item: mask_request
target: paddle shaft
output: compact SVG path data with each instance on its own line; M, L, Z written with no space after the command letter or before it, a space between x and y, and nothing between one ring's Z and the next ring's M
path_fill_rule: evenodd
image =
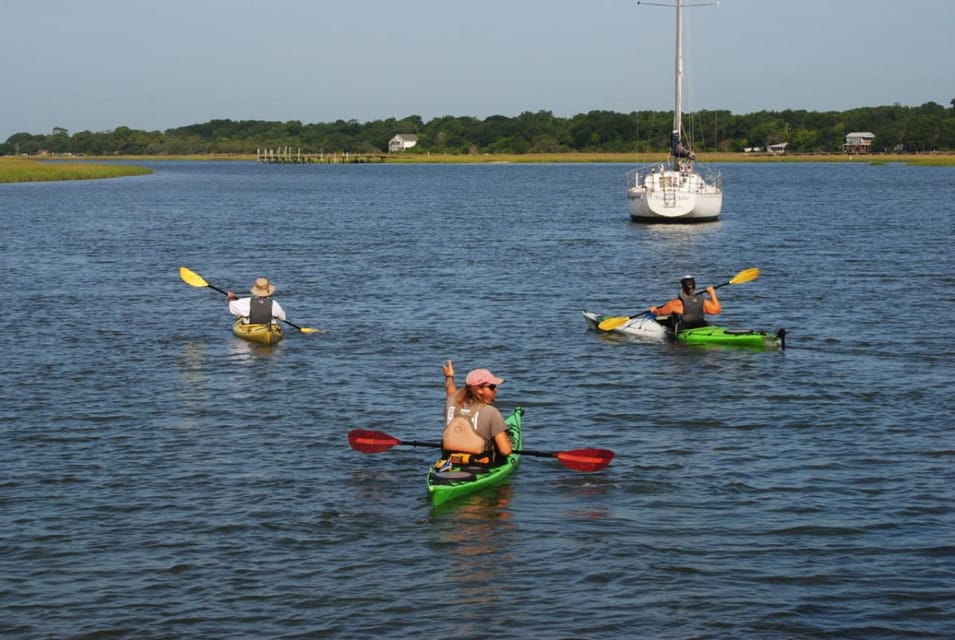
M416 447L441 448L443 445L440 443L428 442L412 441L408 442L402 441L398 444Z
M518 451L513 452L521 455L526 455L534 457L550 457L554 458L558 457L560 452L549 452L529 450L522 450Z
M533 457L557 457L560 452L547 452L521 449L512 451L512 454L532 456ZM416 441L402 441L398 444L416 447L421 447L440 448L443 446L441 443Z
M219 292L223 294L224 295L228 296L228 291L226 291L211 284L210 285L207 281L206 285L207 287Z
M551 452L528 450L514 450L511 454L538 457L554 458L567 467L577 471L586 472L593 472L605 468L614 457L613 451L605 449L587 448L567 451ZM348 436L349 443L352 448L367 454L374 454L386 451L397 445L417 447L442 448L442 444L435 442L413 441L405 442L382 432L360 429L349 431Z

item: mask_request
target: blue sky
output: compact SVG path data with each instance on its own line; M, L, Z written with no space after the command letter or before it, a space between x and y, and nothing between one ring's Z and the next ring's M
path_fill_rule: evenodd
M444 115L484 117L547 110L562 118L594 110L671 110L674 22L672 9L638 4L633 0L0 0L0 142L16 132L47 133L53 129L104 131L120 126L158 131L220 118L314 122L379 119L417 114L426 120ZM738 114L791 108L821 111L896 104L915 106L932 100L947 107L955 96L955 0L721 0L719 5L687 9L687 109L726 109Z

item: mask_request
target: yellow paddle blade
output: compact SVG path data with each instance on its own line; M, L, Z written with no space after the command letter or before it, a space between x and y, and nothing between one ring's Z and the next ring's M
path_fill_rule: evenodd
M605 331L608 331L616 328L624 324L631 319L628 317L611 317L603 320L597 325L598 329Z
M325 331L321 329L314 328L308 327L300 327L300 332L303 333L309 334L314 333L324 333Z
M728 282L731 284L737 284L749 282L759 277L761 271L757 268L748 268L740 272Z
M198 274L183 266L180 266L179 272L181 279L188 284L194 287L207 287L208 283Z
M304 327L290 321L286 319L281 320L281 321L296 329L301 333L309 334L314 333L323 333L326 331L324 329L320 329L308 327Z

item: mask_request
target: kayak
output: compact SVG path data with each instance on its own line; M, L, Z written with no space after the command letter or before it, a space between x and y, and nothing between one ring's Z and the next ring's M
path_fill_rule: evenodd
M451 500L474 493L484 488L501 484L516 470L521 455L513 452L502 465L490 467L483 465L455 465L439 470L432 466L427 473L427 488L432 505L436 507ZM508 427L513 450L519 451L522 443L521 432L521 417L524 409L518 407L504 420Z
M241 318L236 318L233 324L232 329L233 334L249 341L261 344L273 344L279 342L283 337L283 331L280 325L276 324L244 324Z
M642 314L617 327L608 331L601 331L598 326L601 322L613 316L604 315L584 310L583 315L589 327L606 334L616 334L643 341L652 342L676 341L687 344L702 345L735 346L756 349L778 348L785 349L785 330L781 329L774 334L763 331L748 329L736 329L714 326L708 326L678 331L675 335L671 329L656 318Z
M583 315L589 327L602 333L619 335L648 342L664 342L668 336L668 330L653 317L642 314L617 327L608 331L600 330L598 326L601 322L613 316L606 315L584 310Z
M785 329L781 329L774 334L763 331L747 329L732 329L715 326L706 326L691 329L681 330L676 333L675 340L686 344L703 345L735 346L756 349L778 348L785 349Z

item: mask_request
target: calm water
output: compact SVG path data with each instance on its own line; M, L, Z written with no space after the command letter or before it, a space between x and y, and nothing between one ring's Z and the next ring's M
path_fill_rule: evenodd
M485 638L949 638L955 636L955 453L952 424L955 169L863 165L727 165L723 222L695 227L658 227L629 224L623 192L626 165L262 167L251 163L158 163L152 176L106 182L0 185L3 288L9 317L0 395L0 638ZM483 365L507 379L497 399L502 410L524 406L525 443L532 449L612 448L618 456L601 474L578 474L549 459L525 458L511 484L433 513L422 478L435 451L403 446L369 457L347 447L349 429L376 428L406 440L439 438L443 391L440 364L449 357L460 374ZM787 352L755 352L619 342L586 330L582 309L629 315L671 297L685 271L702 285L720 283L752 265L763 270L758 281L720 289L724 325L790 331ZM328 330L320 335L291 334L277 348L254 348L231 336L224 295L183 284L178 266L187 265L221 288L245 291L259 274L272 278L291 321Z

